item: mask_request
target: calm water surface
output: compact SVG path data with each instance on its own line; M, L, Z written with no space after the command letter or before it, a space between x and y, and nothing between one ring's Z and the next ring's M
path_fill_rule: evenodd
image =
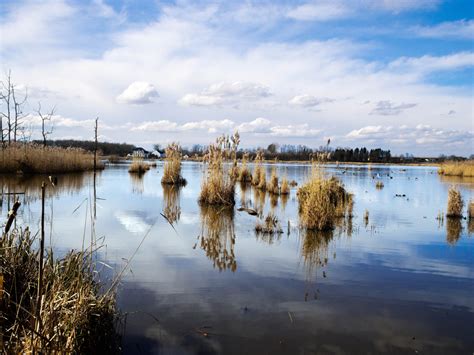
M391 353L474 354L474 237L474 225L465 220L448 221L437 219L438 214L445 211L449 186L457 183L466 202L473 197L474 179L450 179L439 177L433 167L355 166L326 166L325 171L340 178L355 197L354 218L342 223L331 233L308 234L298 231L296 188L292 189L289 199L273 199L250 188L236 191L237 208L244 205L265 213L272 211L279 216L284 233L276 236L259 236L254 233L256 218L245 213L212 208L200 208L197 202L203 172L201 164L183 163L183 174L189 184L180 190L161 186L162 164L140 178L128 174L126 165L111 166L96 177L95 204L92 175L60 175L58 186L49 192L46 207L48 217L47 240L58 254L90 244L91 216L95 214L96 238L104 245L100 250L100 259L119 273L149 231L122 280L118 296L118 306L127 315L124 339L125 353L202 354L326 354ZM1 177L4 192L26 192L19 197L23 203L18 223L27 222L34 231L39 225L39 188L42 177L26 178ZM308 165L278 165L279 172L301 184L309 174ZM5 216L14 196L4 195L1 213ZM374 188L378 179L386 186L381 190ZM365 210L370 211L368 224L363 219ZM104 275L111 275L110 270L103 265ZM162 217L161 212L173 223L173 227Z

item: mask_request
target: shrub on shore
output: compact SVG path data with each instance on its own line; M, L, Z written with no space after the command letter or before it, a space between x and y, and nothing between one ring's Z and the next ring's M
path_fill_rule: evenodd
M3 235L0 244L0 266L3 286L0 290L0 302L2 302L2 314L3 348L8 353L97 353L112 354L120 351L120 338L116 332L117 315L113 293L101 294L96 271L91 262L90 250L86 252L71 251L59 260L55 260L51 251L45 260L42 278L42 288L38 288L40 275L38 250L33 249L34 240L28 228L23 230L17 229Z
M462 211L464 204L461 194L457 188L453 186L449 189L448 195L448 199L447 212L446 216L450 218L458 218L462 217Z
M451 176L474 177L474 160L469 160L460 162L452 161L442 163L438 169L438 173L441 175Z
M207 172L202 185L200 195L198 200L200 204L219 205L235 205L235 180L231 175L228 167L225 163L237 149L240 140L237 131L232 137L223 136L219 137L214 144L210 145L204 159L208 164Z
M334 228L336 219L347 216L350 217L353 203L351 194L346 191L342 183L337 179L333 177L329 178L325 178L314 171L309 181L298 189L299 213L301 226L306 229L313 230L329 230Z
M75 172L94 170L94 155L82 149L76 148L66 148L43 146L38 144L28 143L16 143L3 147L0 154L0 173L36 173L53 174ZM102 169L103 165L98 163L98 168Z
M186 181L181 175L181 169L182 153L181 146L177 143L173 142L167 146L165 150L166 154L163 176L161 182L164 184L181 185L185 185Z

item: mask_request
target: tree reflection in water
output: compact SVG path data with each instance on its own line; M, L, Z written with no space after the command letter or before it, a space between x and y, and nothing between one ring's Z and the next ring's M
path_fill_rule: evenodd
M170 223L173 224L179 221L181 215L180 196L180 186L167 184L162 184L163 190L163 214Z
M221 271L226 270L236 271L237 267L234 251L235 242L234 219L234 212L233 208L219 206L205 205L200 205L201 229L201 234L198 241L200 245L201 249L205 251L207 257L213 261L213 266Z

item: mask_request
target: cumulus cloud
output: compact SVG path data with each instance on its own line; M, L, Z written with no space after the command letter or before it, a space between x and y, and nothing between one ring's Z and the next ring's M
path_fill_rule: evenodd
M474 36L474 20L464 20L445 22L432 26L417 26L412 29L414 33L421 37L434 38L451 38L472 39Z
M414 144L422 146L430 146L443 145L451 147L461 147L472 144L474 137L474 132L470 131L464 131L435 128L429 125L419 124L414 127L403 125L398 127L388 126L366 126L359 129L351 131L344 137L351 141L366 142L371 144L376 143L382 145L404 145L413 148Z
M308 124L302 124L300 125L280 125L274 126L270 128L271 134L272 136L287 137L301 138L306 137L313 137L318 136L321 132L321 130L311 128Z
M398 115L404 111L404 110L412 108L418 105L415 103L406 103L396 104L392 102L387 100L384 100L382 101L377 102L376 107L369 113L372 115L381 115L385 116L394 115Z
M245 122L241 124L237 127L237 130L242 133L270 133L271 121L265 118L261 118L257 118L254 120L249 122Z
M129 129L132 131L147 131L170 132L177 132L199 130L204 130L210 133L215 133L219 131L223 131L227 132L234 127L234 122L225 118L224 120L205 120L201 121L187 122L181 125L175 122L172 122L168 120L152 121L147 121L140 124L134 126Z
M250 101L254 101L271 96L270 90L267 86L257 83L237 81L235 82L224 82L211 85L206 89L199 93L195 93L187 94L178 101L183 105L196 106L237 106L241 103Z
M151 84L147 82L137 81L129 85L116 99L118 103L131 104L140 105L153 103L155 98L160 97L155 87Z
M305 108L312 108L328 102L333 102L334 100L329 98L321 97L323 98L310 95L304 94L306 95L302 95L294 96L290 101L289 99L289 104L295 106Z

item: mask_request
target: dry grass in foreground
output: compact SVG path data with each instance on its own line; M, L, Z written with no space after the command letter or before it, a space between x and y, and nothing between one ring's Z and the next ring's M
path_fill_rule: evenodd
M21 144L17 143L5 147L1 149L0 158L0 173L23 173L28 174L32 173L55 174L93 170L94 166L94 155L81 149L75 148L45 147L41 145L33 144ZM104 165L98 164L98 168L102 169Z
M337 218L350 217L352 213L352 208L353 204L352 195L346 191L342 183L337 179L333 177L329 178L325 178L316 171L314 171L309 181L299 188L298 192L299 210L300 223L303 228L311 230L329 230L334 228Z
M3 234L0 244L0 266L2 281L0 290L2 313L3 348L6 353L28 353L61 354L66 353L89 354L95 353L106 354L114 354L120 351L120 337L116 334L117 316L113 293L101 294L96 272L91 262L90 252L70 252L58 260L54 260L51 251L45 260L42 278L42 286L38 293L40 273L38 251L33 247L34 239L28 229L22 230L14 230L8 234Z
M237 131L233 136L229 137L223 136L219 137L214 144L211 144L205 157L205 160L208 164L207 172L201 188L199 199L199 204L218 205L235 205L235 179L231 175L227 166L224 162L230 158L236 152L240 140Z
M464 204L460 191L455 187L453 185L449 190L448 195L448 199L447 212L446 216L449 218L461 218L462 216L462 212Z
M441 175L451 176L474 177L474 160L469 160L460 162L453 161L445 162L439 167L438 172Z
M161 181L163 184L180 185L185 185L186 181L181 175L181 167L182 155L181 146L177 143L172 143L167 146L166 150L166 155L164 167L164 171L163 176Z

